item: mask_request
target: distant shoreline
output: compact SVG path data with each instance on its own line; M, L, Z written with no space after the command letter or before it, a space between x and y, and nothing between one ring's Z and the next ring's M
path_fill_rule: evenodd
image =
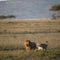
M60 19L57 20L53 19L0 19L0 21L60 21Z

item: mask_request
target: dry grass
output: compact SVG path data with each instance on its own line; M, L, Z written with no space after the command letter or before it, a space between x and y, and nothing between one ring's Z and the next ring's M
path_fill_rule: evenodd
M28 20L30 21L26 20L0 20L0 60L60 60L60 49L55 49L58 48L60 48L60 20L30 20L32 21ZM44 42L48 41L48 48L55 48L54 51L53 49L49 50L49 49L46 51L31 51L27 53L24 49L24 46L23 41L25 40L30 40L37 43L46 43Z
M8 47L12 48L10 47L15 48L19 48L20 50L20 46L23 46L23 41L28 39L29 40L33 41L37 43L41 43L44 42L45 44L45 41L48 41L49 45L48 46L52 48L55 47L59 47L60 45L60 20L28 20L30 21L26 20L0 20L0 46L1 48L4 47L2 48L6 47L7 49Z

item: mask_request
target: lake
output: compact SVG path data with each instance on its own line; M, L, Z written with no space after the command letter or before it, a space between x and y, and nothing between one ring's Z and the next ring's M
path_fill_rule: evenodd
M40 19L47 18L51 18L51 16L53 12L51 11L49 11L49 9L52 5L59 4L60 4L60 0L10 0L6 1L0 1L0 15L15 15L17 17L14 19Z

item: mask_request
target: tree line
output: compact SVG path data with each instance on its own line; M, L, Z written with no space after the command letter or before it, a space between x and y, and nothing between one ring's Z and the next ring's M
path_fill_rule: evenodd
M15 16L14 15L10 15L4 16L6 15L0 15L0 19L4 19L11 18L15 18Z

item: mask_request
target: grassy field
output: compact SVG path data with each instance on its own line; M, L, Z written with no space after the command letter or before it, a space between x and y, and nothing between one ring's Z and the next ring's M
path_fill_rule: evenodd
M0 51L0 60L60 60L60 48L59 50L55 49L56 50L52 50L42 51L33 51L33 50L29 52L28 52L21 50L14 50L10 51L12 50L6 51Z
M60 55L60 48L59 50L60 46L60 20L28 20L30 21L26 20L0 20L0 60L60 60L60 57L59 59ZM48 41L48 51L44 52L45 51L41 52L43 51L32 51L28 53L27 54L24 50L24 43L23 45L24 40L28 40L27 39L36 43L46 43L44 42ZM59 56L57 56L58 54Z

